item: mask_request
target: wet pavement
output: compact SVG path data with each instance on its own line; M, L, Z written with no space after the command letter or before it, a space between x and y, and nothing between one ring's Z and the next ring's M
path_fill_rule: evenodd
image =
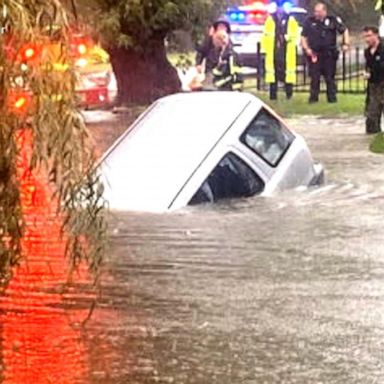
M218 383L223 384L252 383L384 383L384 254L383 250L384 156L369 154L362 119L351 118L332 120L309 118L288 120L289 125L304 135L315 157L325 165L328 183L320 189L290 191L275 197L244 200L210 207L187 209L171 214L159 215L119 213L110 217L111 243L102 283L102 293L92 317L85 325L81 325L94 298L89 279L82 273L77 284L62 294L60 288L65 280L65 261L61 258L60 247L51 247L56 235L40 229L30 249L29 265L23 266L0 304L1 342L0 378L6 383L122 383ZM98 145L108 146L121 127L121 118L107 129L100 120L109 116L105 112L91 115L90 129L94 131ZM38 280L31 278L36 273Z

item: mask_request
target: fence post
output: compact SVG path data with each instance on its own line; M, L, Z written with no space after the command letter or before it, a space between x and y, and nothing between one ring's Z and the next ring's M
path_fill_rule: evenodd
M358 46L357 45L355 53L356 63L356 71L357 77L356 84L357 82L356 88L357 86L357 92L361 91L360 90L360 81L361 77L360 72L360 47Z
M352 83L353 85L353 74L352 57L352 53L351 51L347 51L348 53L348 57L349 77L349 90L350 94L353 90L352 87L353 89Z
M256 87L259 92L261 89L262 71L263 62L262 64L261 46L261 43L259 42L257 42L257 64L256 83Z
M307 85L307 60L308 60L305 52L303 52L303 87L304 91Z
M345 51L342 51L342 81L343 87L342 85L343 91L344 93L345 91L346 73L346 55Z

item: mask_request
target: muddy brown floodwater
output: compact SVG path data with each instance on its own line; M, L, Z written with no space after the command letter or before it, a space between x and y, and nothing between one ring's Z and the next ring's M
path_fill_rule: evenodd
M369 154L362 120L353 118L330 120L309 117L289 120L289 125L304 135L315 157L324 164L328 183L320 189L291 191L269 198L256 198L162 215L118 213L110 217L111 240L102 285L102 294L91 319L84 327L80 325L93 298L86 276L80 276L78 283L63 296L58 293L64 277L60 248L52 247L52 234L41 229L32 238L29 263L22 268L1 303L1 351L0 370L3 383L56 383L102 384L164 383L235 384L384 383L384 252L383 248L384 156ZM89 115L88 120L101 146L105 136L112 140L115 133L102 118L108 115Z

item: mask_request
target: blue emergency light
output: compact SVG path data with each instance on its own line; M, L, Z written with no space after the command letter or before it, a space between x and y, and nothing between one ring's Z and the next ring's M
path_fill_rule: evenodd
M283 10L287 13L289 13L293 6L293 4L291 2L287 1L285 2L284 2L282 6Z
M283 9L285 13L290 13L291 9L293 8L293 4L292 3L290 0L277 0L273 1L272 1L269 6L269 12L271 13L275 13L279 7Z
M240 11L232 11L234 10L227 12L227 14L229 17L231 21L235 21L242 22L246 20L246 14L244 12Z
M278 5L277 6L285 8L283 7L292 7L293 5L291 0L275 0L274 2Z

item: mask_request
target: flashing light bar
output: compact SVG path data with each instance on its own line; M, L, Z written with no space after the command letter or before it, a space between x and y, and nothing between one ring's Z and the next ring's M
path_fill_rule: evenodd
M245 21L246 17L246 16L245 12L234 11L230 11L229 13L229 17L231 21Z
M266 18L266 12L264 11L255 11L247 12L231 10L227 12L227 18L228 16L230 22L235 22L240 23L247 22L257 22L255 23L262 21Z
M293 7L293 5L292 1L288 0L282 0L284 1L278 0L276 1L272 1L268 6L268 12L270 13L274 13L276 12L278 8L281 8L285 11L283 12L289 13Z
M293 4L291 2L287 1L288 2L284 2L282 6L282 7L284 11L284 12L289 13L293 7Z

